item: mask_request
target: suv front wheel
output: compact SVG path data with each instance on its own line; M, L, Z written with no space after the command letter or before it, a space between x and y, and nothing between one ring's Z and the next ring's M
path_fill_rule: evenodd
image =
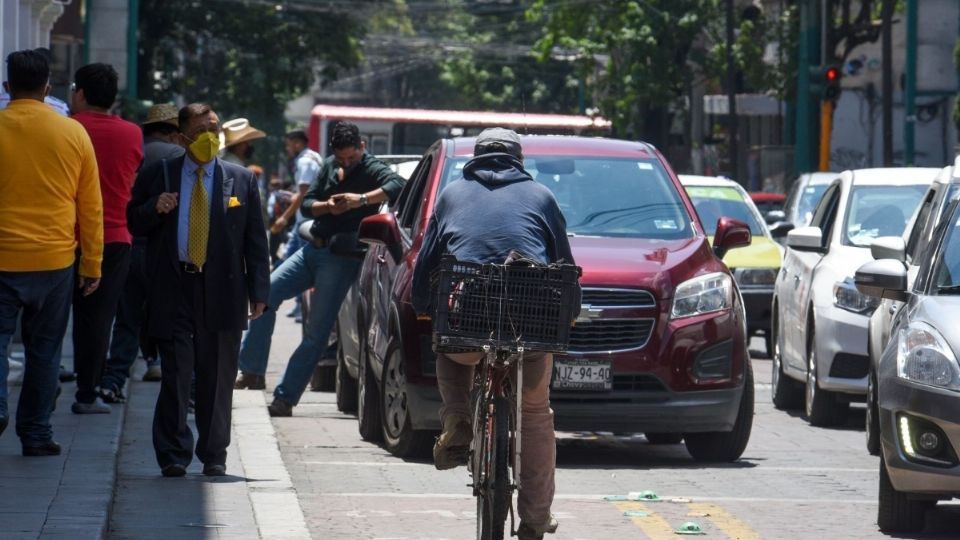
M751 434L754 411L754 380L752 366L750 360L746 358L744 364L745 369L744 386L736 420L731 432L687 433L683 437L687 450L695 460L703 462L731 462L740 458L748 443Z

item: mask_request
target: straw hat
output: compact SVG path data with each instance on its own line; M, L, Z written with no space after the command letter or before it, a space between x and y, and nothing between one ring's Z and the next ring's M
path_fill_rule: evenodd
M264 138L266 137L266 133L251 126L249 122L246 118L237 118L226 122L222 125L224 137L224 146L227 147L235 145L239 143Z
M166 123L176 127L178 124L178 116L179 112L176 106L168 103L152 105L148 111L147 118L143 123L143 125L154 123Z

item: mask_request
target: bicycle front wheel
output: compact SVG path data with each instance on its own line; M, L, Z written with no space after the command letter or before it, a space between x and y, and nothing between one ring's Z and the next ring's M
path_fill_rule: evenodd
M488 455L490 459L488 463L488 472L484 484L477 497L478 540L504 540L505 524L511 501L511 488L508 468L510 461L510 403L505 397L494 398L493 413L487 417L487 427L486 434L490 445Z

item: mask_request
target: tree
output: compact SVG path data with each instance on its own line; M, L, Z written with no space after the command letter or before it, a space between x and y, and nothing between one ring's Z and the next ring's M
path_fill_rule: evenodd
M258 160L269 160L280 152L282 135L286 129L283 113L287 102L309 90L315 82L333 80L342 69L355 65L361 58L359 42L365 28L350 11L317 9L310 4L291 2L285 4L234 0L143 0L141 6L138 85L138 95L157 103L176 100L210 102L224 120L241 116L249 118L254 125L268 132L270 138Z
M599 102L601 113L612 121L616 135L631 138L642 138L665 147L669 125L669 107L677 103L689 85L692 75L687 62L705 26L721 20L718 2L714 0L620 0L600 3L584 2L555 3L544 0L537 0L529 11L529 18L545 23L544 35L535 45L542 59L561 52L575 57L579 75L585 79Z

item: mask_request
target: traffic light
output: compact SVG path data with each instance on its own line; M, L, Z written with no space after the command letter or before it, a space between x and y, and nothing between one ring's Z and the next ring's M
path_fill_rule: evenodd
M840 86L841 74L840 68L837 66L827 66L823 72L823 82L824 86L823 97L825 100L836 101L839 97L841 90Z
M827 66L814 66L810 68L810 81L809 90L812 96L819 100L834 101L838 99L841 92L840 84L841 76L841 71L839 67L835 65Z

